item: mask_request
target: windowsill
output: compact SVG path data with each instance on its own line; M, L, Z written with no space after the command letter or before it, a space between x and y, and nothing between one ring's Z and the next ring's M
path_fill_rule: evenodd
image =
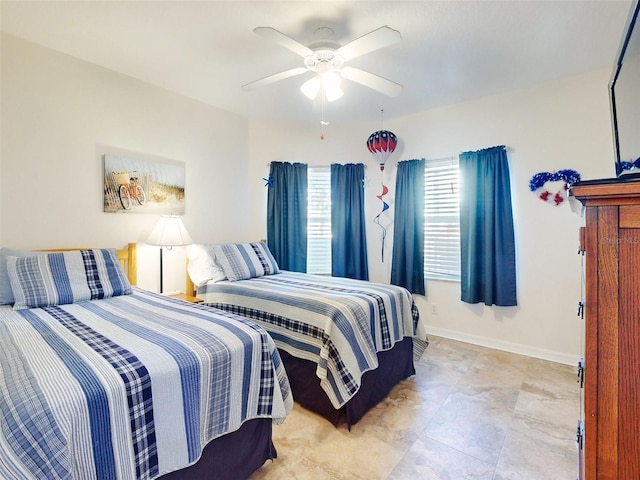
M453 279L434 277L425 277L425 281L440 281L452 283L459 283L462 281L459 279Z

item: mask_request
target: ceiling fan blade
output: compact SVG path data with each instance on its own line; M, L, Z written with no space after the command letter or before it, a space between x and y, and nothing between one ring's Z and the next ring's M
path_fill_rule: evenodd
M313 54L313 51L304 45L271 27L255 27L253 32L261 36L269 39L294 52L303 57Z
M400 32L387 26L383 26L356 39L337 49L337 51L346 61L381 48L388 46L401 40L401 36Z
M300 67L288 70L271 75L244 85L241 88L244 90L250 90L270 84L287 78L295 76L300 75L308 71L308 69L304 67Z
M387 95L393 97L395 97L401 94L403 90L403 86L395 82L386 79L377 75L367 72L363 70L351 67L344 67L339 71L343 78L356 82Z

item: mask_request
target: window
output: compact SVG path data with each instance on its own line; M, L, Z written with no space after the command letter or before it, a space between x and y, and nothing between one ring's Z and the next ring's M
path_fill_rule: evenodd
M424 269L426 278L443 280L460 281L460 239L459 216L459 161L457 157L425 161L425 220L424 251Z
M442 280L460 281L460 240L459 217L459 169L457 157L425 161L425 202L424 269L426 278ZM329 166L308 166L308 212L307 235L307 273L331 275L331 171Z
M307 273L331 275L331 166L309 166L307 171L308 179L308 204L307 209L308 213L307 228Z

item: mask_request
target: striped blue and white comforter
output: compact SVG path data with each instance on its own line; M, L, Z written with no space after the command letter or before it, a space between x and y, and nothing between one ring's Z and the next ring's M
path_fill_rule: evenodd
M74 304L14 311L8 305L0 308L0 479L150 479L194 463L210 440L238 429L244 421L255 418L271 418L279 424L293 408L288 380L273 341L265 331L253 322L216 310L183 302L134 288L134 294Z
M278 347L296 357L316 362L320 383L335 408L340 408L359 390L363 373L378 367L377 353L390 349L405 337L413 338L414 360L420 358L428 344L428 337L411 293L403 287L343 278L321 276L284 271L278 274L237 281L210 282L198 288L197 295L207 304L255 320L269 332Z

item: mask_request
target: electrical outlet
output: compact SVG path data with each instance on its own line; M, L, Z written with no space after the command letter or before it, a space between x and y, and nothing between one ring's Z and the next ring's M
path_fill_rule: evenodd
M433 304L431 306L431 312L433 315L437 315L438 313L438 309L437 305Z

